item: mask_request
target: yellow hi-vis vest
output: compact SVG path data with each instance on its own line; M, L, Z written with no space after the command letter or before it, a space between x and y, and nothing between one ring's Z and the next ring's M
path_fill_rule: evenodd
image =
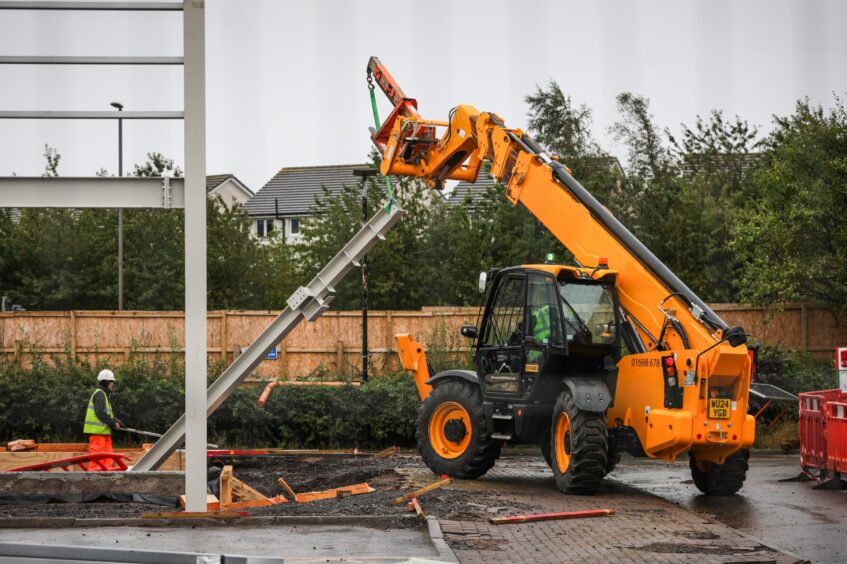
M113 413L108 394L102 389L98 388L93 393L90 399L86 413L84 428L83 432L86 434L107 435L111 435L111 428L100 420L97 416L94 407L94 395L102 392L105 396L107 414L113 418Z

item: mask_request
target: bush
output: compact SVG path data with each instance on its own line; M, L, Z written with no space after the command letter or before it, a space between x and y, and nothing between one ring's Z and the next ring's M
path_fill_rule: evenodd
M814 357L809 354L794 350L783 346L761 345L759 349L758 360L758 381L769 383L795 394L803 392L833 388L838 387L834 363L832 359L825 360Z
M404 372L374 378L362 386L285 386L276 388L263 410L256 404L264 386L242 386L231 395L208 420L209 442L232 447L336 448L341 447L376 448L393 445L412 445L414 438L414 422L420 401L412 379ZM90 395L96 386L94 374L103 366L68 362L58 357L51 364L35 359L31 369L11 362L0 362L0 442L30 437L40 442L79 442L87 440L82 431L84 415ZM157 361L132 360L112 368L116 372L117 383L113 397L114 413L130 427L162 433L184 412L184 375L180 366ZM115 434L116 444L139 445L139 437ZM223 370L222 364L210 363L209 382Z

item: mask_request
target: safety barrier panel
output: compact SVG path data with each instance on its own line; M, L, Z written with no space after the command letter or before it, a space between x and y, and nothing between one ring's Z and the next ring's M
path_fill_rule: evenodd
M828 470L847 472L847 393L838 389L799 393L800 410L799 419L800 465L805 470L814 468L824 472Z
M825 441L827 446L826 455L826 467L831 471L847 475L847 393L842 393L842 401L832 402L827 403L825 407Z

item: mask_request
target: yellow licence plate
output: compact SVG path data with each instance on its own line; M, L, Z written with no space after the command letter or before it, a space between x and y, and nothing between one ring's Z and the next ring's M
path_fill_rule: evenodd
M711 398L709 401L709 418L716 419L729 419L730 417L731 399L715 398Z

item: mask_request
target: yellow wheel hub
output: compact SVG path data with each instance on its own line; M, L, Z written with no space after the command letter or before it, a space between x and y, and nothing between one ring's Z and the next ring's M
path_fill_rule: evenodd
M437 406L430 418L428 428L430 443L436 454L447 459L455 459L465 453L470 443L472 436L472 429L470 416L465 408L456 402L444 402Z
M571 430L570 421L567 413L563 412L558 415L556 423L554 439L554 445L557 468L560 474L565 474L569 467L571 459Z

